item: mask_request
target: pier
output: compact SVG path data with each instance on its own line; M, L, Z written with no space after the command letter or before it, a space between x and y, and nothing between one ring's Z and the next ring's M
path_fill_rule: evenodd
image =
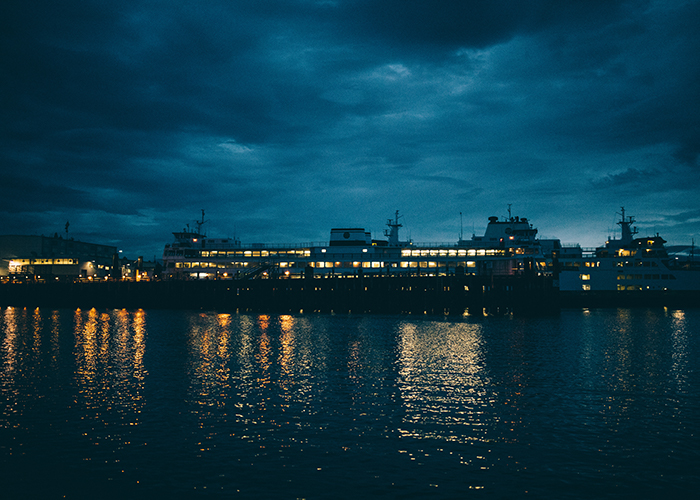
M250 312L290 313L342 313L472 315L536 315L557 312L559 307L557 292L553 287L551 277L533 275L499 276L452 275L446 276L309 276L298 279L276 279L165 281L135 282L131 281L19 283L7 283L0 285L0 305L21 307L88 308L134 308L193 309Z

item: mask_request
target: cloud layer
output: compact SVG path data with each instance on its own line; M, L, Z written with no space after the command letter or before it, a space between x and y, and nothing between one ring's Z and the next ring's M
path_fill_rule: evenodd
M130 254L159 255L171 232L196 219L206 208L210 235L240 237L245 243L325 241L333 225L361 225L379 235L387 218L400 208L411 237L417 241L456 241L462 212L465 232L482 232L489 215L504 215L511 203L515 214L531 218L543 235L591 246L601 243L613 228L620 205L636 215L641 232L660 232L669 242L686 243L700 234L697 194L700 182L700 43L698 2L610 1L573 2L549 1L313 1L129 2L125 5L71 1L6 5L0 17L1 104L0 141L0 209L5 233L61 233L67 219L75 238L115 244Z

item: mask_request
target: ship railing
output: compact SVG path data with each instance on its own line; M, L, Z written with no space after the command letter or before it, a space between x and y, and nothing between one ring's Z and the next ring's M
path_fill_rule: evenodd
M406 245L406 247L415 248L458 248L458 244L454 242L413 242L409 245Z
M330 245L326 242L306 242L304 243L286 243L282 244L270 243L253 243L241 244L235 247L237 249L256 250L265 249L308 249L314 247L327 247Z

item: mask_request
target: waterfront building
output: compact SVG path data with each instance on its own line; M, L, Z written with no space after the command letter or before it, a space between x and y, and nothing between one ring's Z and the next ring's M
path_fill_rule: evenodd
M0 235L0 277L7 279L37 280L76 279L104 279L114 274L117 252L117 248L113 246L79 241L72 238L64 238L56 234L52 237L32 235Z

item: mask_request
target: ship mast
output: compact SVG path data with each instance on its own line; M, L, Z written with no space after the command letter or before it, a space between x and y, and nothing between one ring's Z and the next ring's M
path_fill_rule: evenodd
M395 219L388 219L387 226L391 229L385 230L384 234L388 237L388 246L400 246L399 237L399 228L403 226L399 221L399 212L400 211L396 210L395 215Z
M204 218L205 214L205 210L201 208L201 221L194 221L197 225L197 233L201 236L205 236L202 232L202 226L209 220L205 221Z
M621 243L624 245L631 243L634 235L635 235L639 232L636 227L631 228L630 226L635 222L633 216L625 217L625 208L621 206L621 220L617 224L621 226Z

